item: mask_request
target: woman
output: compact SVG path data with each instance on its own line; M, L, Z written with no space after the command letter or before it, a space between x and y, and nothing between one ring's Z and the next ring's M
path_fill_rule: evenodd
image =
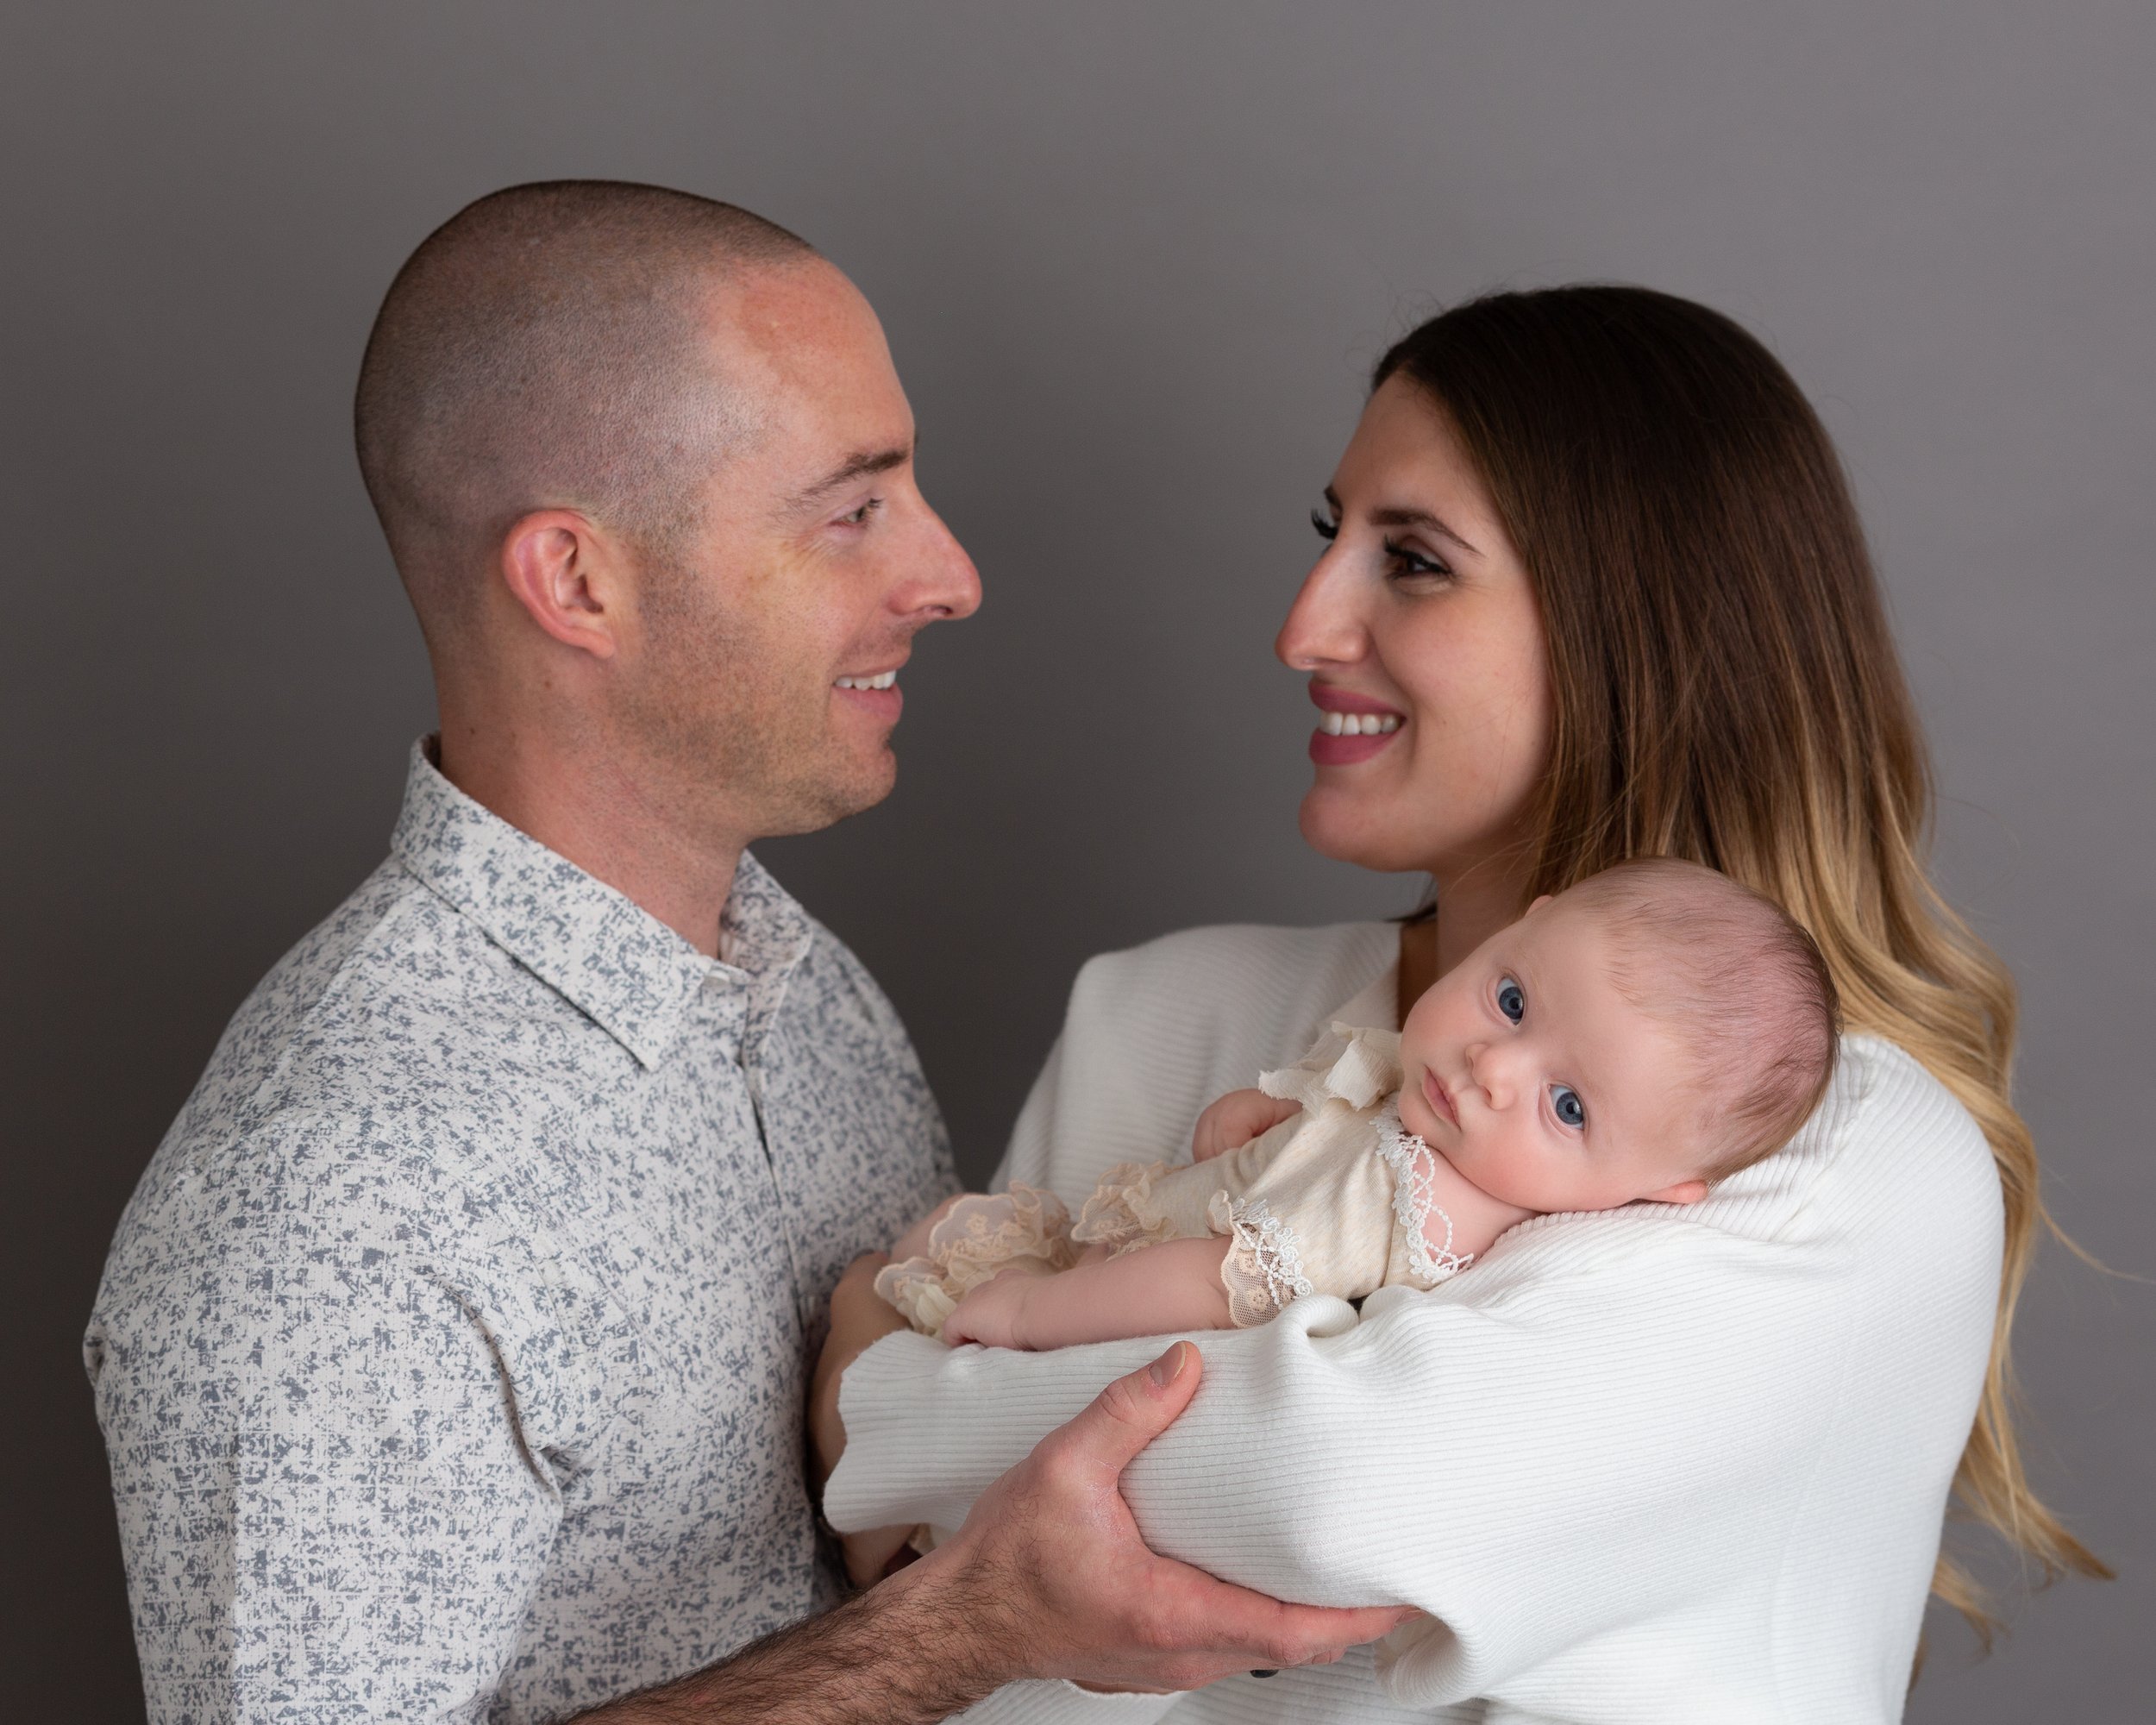
M2103 1571L2028 1490L2009 1420L2007 1333L2041 1213L2032 1144L2007 1094L2015 997L2005 970L1936 895L1920 850L1929 802L1921 743L1843 477L1817 417L1765 349L1719 314L1643 289L1584 287L1488 298L1430 321L1388 352L1315 527L1327 543L1277 643L1323 712L1301 831L1320 852L1383 871L1428 870L1435 905L1401 926L1195 930L1086 967L1060 1043L1021 1117L1004 1172L1080 1198L1109 1163L1163 1154L1208 1098L1293 1057L1328 1017L1389 1026L1429 982L1528 903L1627 856L1671 854L1714 866L1777 899L1812 932L1833 967L1850 1032L1827 1101L1791 1145L1690 1208L1537 1219L1503 1238L1476 1270L1426 1295L1387 1289L1363 1308L1306 1299L1265 1328L1209 1339L1200 1401L1126 1476L1126 1492L1155 1545L1236 1581L1316 1603L1407 1600L1432 1616L1381 1691L1369 1659L1147 1703L1006 1690L984 1716L1225 1719L1471 1718L1887 1720L1900 1716L1927 1588L1976 1616L1981 1603L1937 1547L1949 1490L2045 1571ZM953 1354L906 1336L864 1355L844 1380L849 1451L828 1500L839 1526L955 1520L975 1493L1144 1346Z

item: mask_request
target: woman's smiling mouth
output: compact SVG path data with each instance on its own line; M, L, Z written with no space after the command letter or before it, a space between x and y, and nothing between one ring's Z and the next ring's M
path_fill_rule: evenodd
M1313 681L1308 685L1309 698L1322 712L1319 725L1311 735L1308 748L1310 758L1319 766L1351 764L1369 759L1383 750L1406 723L1406 715L1381 700Z

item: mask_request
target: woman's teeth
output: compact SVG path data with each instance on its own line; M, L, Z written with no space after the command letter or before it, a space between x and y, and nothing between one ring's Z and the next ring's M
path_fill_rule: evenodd
M864 677L841 676L836 680L835 687L843 689L863 690L886 690L894 686L899 673L894 669L871 676Z
M1327 710L1321 714L1319 729L1330 736L1380 735L1389 734L1398 730L1402 721L1399 715L1369 713L1357 714Z

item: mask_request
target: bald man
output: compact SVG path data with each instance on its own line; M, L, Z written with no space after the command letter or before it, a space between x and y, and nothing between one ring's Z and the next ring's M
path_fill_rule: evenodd
M434 663L441 732L416 747L389 859L248 998L147 1172L116 1235L85 1346L111 1465L150 1718L161 1721L932 1721L1022 1677L1180 1689L1240 1669L1332 1658L1401 1615L1288 1608L1155 1557L1140 1541L1116 1484L1123 1465L1188 1402L1200 1368L1188 1344L1117 1384L994 1488L949 1544L847 1601L816 1529L803 1438L809 1366L834 1285L954 1186L942 1123L901 1026L865 970L753 861L753 840L823 827L888 794L901 672L919 629L977 607L976 573L915 483L913 421L873 311L847 279L798 238L741 210L655 188L573 181L510 189L468 207L423 243L391 287L364 358L355 416L361 467ZM829 1371L812 1421L824 1465L843 1442Z

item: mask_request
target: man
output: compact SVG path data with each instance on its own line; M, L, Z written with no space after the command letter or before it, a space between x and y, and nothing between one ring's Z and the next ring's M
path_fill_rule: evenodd
M1186 1345L1123 1381L1000 1484L949 1546L844 1605L817 1537L804 1462L805 1363L843 1265L881 1244L953 1184L941 1121L897 1017L855 959L746 854L755 837L820 828L889 792L900 670L918 629L978 605L975 571L915 485L913 423L873 312L845 278L797 238L742 210L655 188L575 182L514 188L471 205L423 243L392 285L367 348L356 403L360 465L433 660L442 730L415 752L391 856L245 1003L145 1176L118 1232L85 1346L110 1459L153 1720L930 1720L1024 1675L1181 1688L1242 1667L1320 1659L1384 1631L1398 1614L1288 1608L1151 1556L1117 1492L1120 1468L1188 1402L1200 1367Z

